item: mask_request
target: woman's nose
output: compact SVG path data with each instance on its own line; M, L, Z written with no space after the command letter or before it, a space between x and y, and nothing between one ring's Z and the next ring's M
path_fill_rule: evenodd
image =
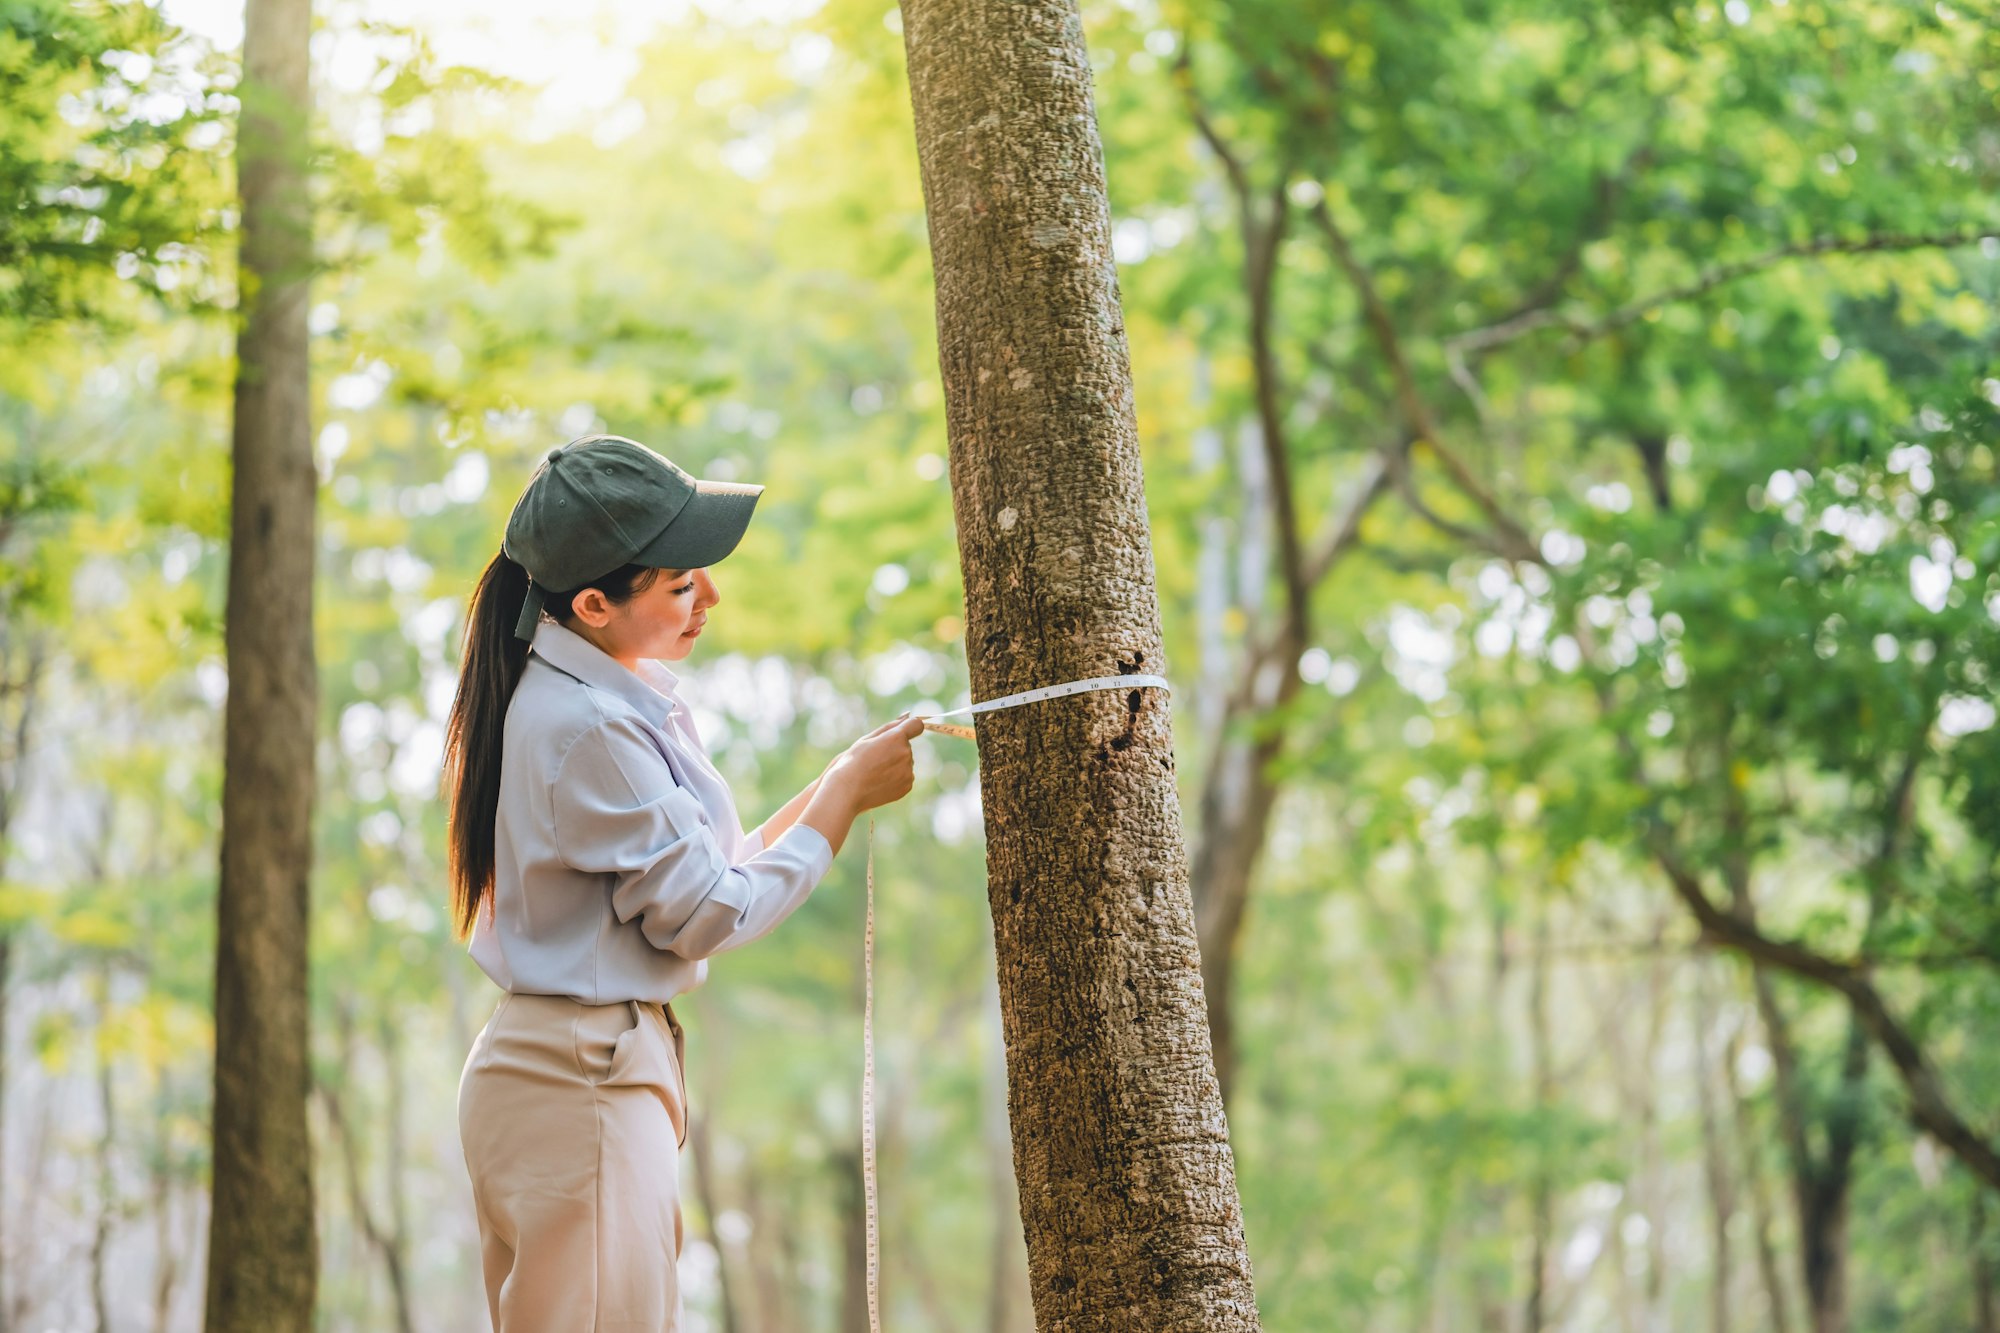
M720 600L719 589L705 568L704 568L697 571L698 593L704 607L716 605Z

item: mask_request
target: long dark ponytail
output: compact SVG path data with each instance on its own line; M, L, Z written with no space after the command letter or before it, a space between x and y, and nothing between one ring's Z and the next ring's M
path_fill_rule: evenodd
M488 564L472 596L463 646L458 688L446 724L442 787L448 802L447 865L454 930L459 939L469 935L492 889L504 729L508 707L526 664L530 644L513 633L530 582L527 570L501 552ZM641 565L627 565L584 586L598 588L612 604L621 604L650 584L660 571ZM577 591L544 593L546 610L560 623L574 619L572 601Z

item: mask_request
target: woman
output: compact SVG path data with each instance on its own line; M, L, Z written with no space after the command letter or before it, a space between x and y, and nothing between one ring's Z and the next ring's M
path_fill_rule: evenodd
M449 861L454 923L480 967L506 992L469 1052L458 1093L461 1136L476 1203L489 1310L499 1333L676 1329L680 1318L677 1150L687 1132L681 1030L667 1002L704 980L707 957L763 936L799 906L827 871L857 815L908 794L921 719L898 718L861 738L759 829L744 833L726 784L707 757L664 661L686 659L719 595L708 570L737 546L763 487L697 480L646 447L618 437L590 437L552 450L527 485L473 597L458 690L448 722L445 779L450 805Z

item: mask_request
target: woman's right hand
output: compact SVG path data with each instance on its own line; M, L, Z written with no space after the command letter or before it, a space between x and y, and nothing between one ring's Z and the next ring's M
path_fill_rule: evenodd
M830 764L822 779L822 786L833 784L847 796L857 814L898 800L910 793L914 784L914 756L910 741L924 730L922 718L905 715L880 726L854 742Z

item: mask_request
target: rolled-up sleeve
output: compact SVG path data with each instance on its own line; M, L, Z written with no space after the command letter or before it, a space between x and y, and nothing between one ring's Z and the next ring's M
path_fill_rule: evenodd
M613 875L612 907L620 922L638 921L645 938L655 947L695 961L760 939L800 905L829 870L834 854L825 837L808 825L794 823L775 843L731 866L696 796L676 784L664 756L635 719L613 716L595 724L570 745L551 782L556 848L563 863L576 871Z

